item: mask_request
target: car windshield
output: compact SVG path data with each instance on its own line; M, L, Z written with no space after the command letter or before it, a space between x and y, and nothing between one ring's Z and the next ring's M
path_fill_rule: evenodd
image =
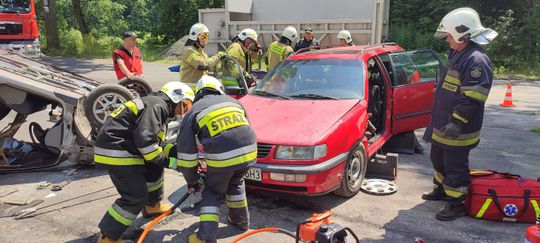
M364 93L363 76L363 67L362 62L355 60L321 59L311 59L307 60L287 60L280 64L259 83L252 93L259 96L263 96L278 97L290 99L361 99Z
M28 0L0 0L0 13L29 13L30 11L30 1Z

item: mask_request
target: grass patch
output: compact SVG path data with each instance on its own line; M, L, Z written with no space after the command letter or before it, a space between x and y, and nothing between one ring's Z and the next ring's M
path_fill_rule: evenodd
M531 129L531 132L536 133L534 134L540 135L540 126L539 128L535 128Z

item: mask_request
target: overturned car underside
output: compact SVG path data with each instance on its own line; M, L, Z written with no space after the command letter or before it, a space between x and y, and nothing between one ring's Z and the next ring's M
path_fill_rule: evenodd
M132 80L123 80L116 84L105 84L46 64L9 51L0 49L0 119L5 126L0 129L0 172L12 172L41 169L57 165L64 160L79 163L91 163L93 152L92 146L94 139L106 117L125 101L146 95L152 92L150 85L142 79ZM14 136L27 120L28 116L42 111L50 109L49 116L54 121L51 128L43 129L35 122L30 123L29 130L32 145L36 151L41 150L53 155L53 159L39 163L9 163L8 155L15 153L7 144L16 144Z

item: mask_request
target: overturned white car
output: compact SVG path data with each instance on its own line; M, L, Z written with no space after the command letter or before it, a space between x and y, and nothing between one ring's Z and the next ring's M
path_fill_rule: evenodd
M36 123L31 123L29 127L30 136L33 142L33 147L46 150L56 158L51 162L10 164L8 158L9 149L0 147L0 172L10 172L39 169L54 166L67 159L74 162L91 163L93 152L92 148L93 140L107 116L125 101L149 94L152 90L150 85L142 79L132 80L123 80L116 84L106 84L54 67L7 50L0 49L0 120L9 118L14 119L5 127L0 129L0 146L9 142L26 121L27 116L47 109L51 109L50 115L54 117L56 121L50 129L43 129ZM12 110L17 115L13 115L8 116Z

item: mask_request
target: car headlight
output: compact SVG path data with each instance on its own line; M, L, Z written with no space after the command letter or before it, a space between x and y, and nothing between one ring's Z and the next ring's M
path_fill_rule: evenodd
M307 160L318 159L326 156L327 150L327 144L312 146L278 146L276 150L275 157L276 159L293 160Z

